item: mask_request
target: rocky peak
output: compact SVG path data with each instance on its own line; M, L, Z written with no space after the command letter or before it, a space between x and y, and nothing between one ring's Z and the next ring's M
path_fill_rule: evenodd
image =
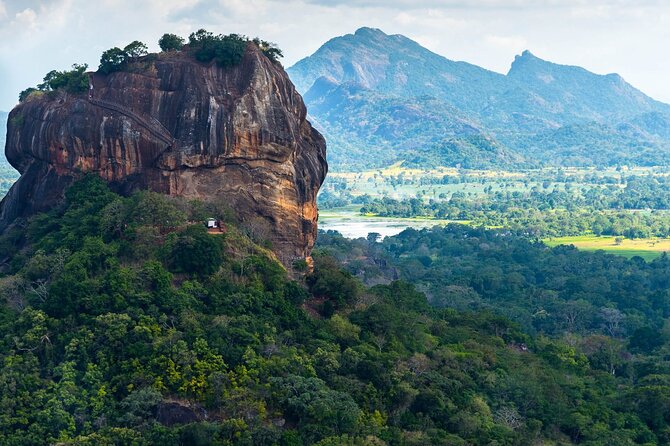
M524 50L521 55L516 55L510 69L508 73L509 76L513 76L526 71L535 70L543 66L551 65L551 63L547 62L540 58L536 56L528 50Z
M381 30L377 28L365 27L361 27L355 31L354 35L361 38L384 38L389 36Z
M7 159L23 174L0 205L0 232L16 219L50 208L61 198L65 188L78 177L93 172L110 182L118 191L127 192L141 188L176 196L201 199L224 199L246 220L260 219L268 226L273 248L284 263L309 255L316 236L316 195L327 171L324 139L307 121L304 103L281 66L265 57L255 45L249 43L241 63L229 68L197 62L185 53L164 53L143 58L124 71L108 74L92 73L90 94L75 95L63 93L43 95L18 105L10 114L6 148Z

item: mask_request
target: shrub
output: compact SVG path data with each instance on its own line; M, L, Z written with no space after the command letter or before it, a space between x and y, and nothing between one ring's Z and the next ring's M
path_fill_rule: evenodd
M20 92L19 97L19 102L23 102L33 95L33 93L37 93L41 91L38 88L30 87Z

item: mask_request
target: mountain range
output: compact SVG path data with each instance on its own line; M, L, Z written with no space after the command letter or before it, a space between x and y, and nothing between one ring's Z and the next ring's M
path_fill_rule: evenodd
M0 155L0 163L6 162L5 159L4 151L6 139L6 129L8 116L7 112L0 111L0 148L2 153Z
M289 75L305 99L312 122L327 137L331 166L336 170L387 165L399 161L418 166L441 165L471 167L562 165L583 166L624 164L631 165L664 165L670 163L670 105L654 100L629 84L618 74L598 75L576 66L561 65L546 61L527 51L516 57L506 76L466 62L453 61L434 53L403 35L388 35L378 29L362 28L353 33L329 40L314 53L288 69Z

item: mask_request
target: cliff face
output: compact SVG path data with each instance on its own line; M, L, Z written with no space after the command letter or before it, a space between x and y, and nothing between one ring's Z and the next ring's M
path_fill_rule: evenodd
M9 116L6 152L9 161L22 175L0 205L0 232L16 219L50 208L61 198L65 187L85 173L95 172L123 193L142 188L171 195L209 200L224 198L243 220L264 219L269 226L274 249L285 264L296 258L308 256L315 239L317 218L316 195L327 171L324 139L307 121L304 103L282 68L268 60L254 45L250 44L241 63L231 69L196 62L185 54L161 54L155 59L138 62L127 72L91 75L92 89L89 96L60 94L31 99L16 107Z

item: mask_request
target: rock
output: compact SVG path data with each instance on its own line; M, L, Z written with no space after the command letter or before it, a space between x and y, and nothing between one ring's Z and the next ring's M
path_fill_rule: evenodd
M196 62L186 51L148 56L131 65L126 71L109 74L91 73L92 92L88 95L46 94L18 105L9 116L6 149L7 160L22 174L0 205L0 232L17 219L51 208L62 198L64 189L77 178L92 171L107 180L115 190L126 194L139 188L191 199L225 199L244 221L263 220L269 228L273 249L285 265L294 259L308 257L316 236L317 213L316 196L327 172L325 140L307 121L305 104L281 66L271 62L250 42L241 64L228 68Z
M156 417L157 421L162 424L168 426L183 424L187 424L201 421L207 418L206 411L201 407L178 401L165 401L159 404Z

